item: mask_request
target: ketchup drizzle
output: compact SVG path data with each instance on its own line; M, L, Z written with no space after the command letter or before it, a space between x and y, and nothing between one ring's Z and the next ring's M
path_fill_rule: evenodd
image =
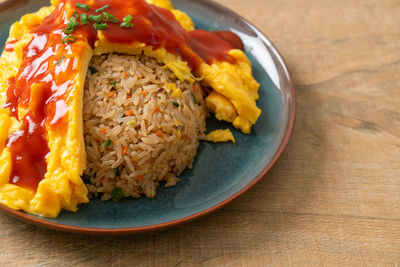
M105 38L111 43L128 44L139 42L158 48L164 48L169 52L180 57L185 60L193 71L197 70L202 62L211 64L215 61L226 61L235 64L235 59L228 54L229 50L237 48L242 49L243 45L238 37L232 33L226 32L209 32L202 30L187 31L183 29L172 13L166 9L151 5L142 0L60 0L55 10L36 28L32 32L33 38L23 50L23 57L19 71L16 76L8 80L9 85L6 103L2 108L9 108L10 114L22 122L20 129L9 136L7 142L7 146L10 150L12 159L12 170L9 182L36 191L39 182L43 179L47 169L46 159L49 155L48 134L49 129L63 135L69 125L67 120L69 96L74 85L70 79L79 72L77 64L86 48L85 42L93 48L97 39L97 32L93 27L93 23L88 21L87 25L79 25L71 35L77 38L76 42L63 44L62 40L66 35L62 32L74 11L91 15L98 15L95 10L105 5L111 5L106 11L112 14L122 22L122 18L128 14L133 16L132 28L122 28L119 24L107 22L108 28L102 32ZM6 43L5 51L13 51L16 40ZM90 10L86 11L76 7L77 2L90 5ZM54 64L62 59L60 63Z

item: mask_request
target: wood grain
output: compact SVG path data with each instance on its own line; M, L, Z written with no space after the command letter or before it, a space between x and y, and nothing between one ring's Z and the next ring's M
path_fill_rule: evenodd
M1 265L20 266L103 266L265 266L269 265L366 266L400 266L400 68L400 2L396 0L217 0L255 23L271 39L285 59L293 77L298 98L298 114L293 138L279 161L260 183L242 197L226 207L201 220L166 231L133 236L115 237L99 237L75 235L48 230L2 215L0 219Z

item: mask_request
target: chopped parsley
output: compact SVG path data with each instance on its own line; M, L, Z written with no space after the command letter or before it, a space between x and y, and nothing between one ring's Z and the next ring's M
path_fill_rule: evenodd
M119 187L114 187L114 188L111 194L112 198L112 200L116 203L120 201L120 200L124 198L124 194L121 188Z
M110 139L107 139L103 144L104 148L106 148L110 146L112 142Z

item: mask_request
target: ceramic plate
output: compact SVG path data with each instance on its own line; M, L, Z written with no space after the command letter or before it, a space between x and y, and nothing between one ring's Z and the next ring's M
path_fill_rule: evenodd
M111 201L103 202L95 198L87 204L80 205L78 212L61 212L57 219L50 219L33 216L20 211L15 211L0 205L1 210L28 221L53 228L69 231L88 233L128 233L159 229L189 221L216 210L234 199L246 191L264 176L279 157L288 141L293 127L295 115L295 96L292 84L284 62L269 40L249 22L221 5L205 0L173 0L176 7L188 13L194 20L196 27L208 30L229 30L240 36L245 46L245 51L253 65L253 73L256 79L261 85L259 91L260 99L256 104L263 110L250 135L245 135L233 128L230 124L219 122L212 118L207 119L207 127L209 131L220 128L231 128L237 141L235 144L229 143L216 144L204 142L199 146L193 169L184 171L178 184L172 188L158 187L156 198L126 199L116 204ZM36 11L42 6L50 4L48 0L16 0L0 3L0 47L3 48L11 23L19 19L23 14Z

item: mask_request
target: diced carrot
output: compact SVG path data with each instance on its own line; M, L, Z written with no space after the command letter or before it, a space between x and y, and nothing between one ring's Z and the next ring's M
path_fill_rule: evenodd
M195 84L194 86L194 92L197 92L198 90L197 86Z
M139 175L137 179L139 182L143 180L144 176L143 174L141 175Z
M131 116L133 114L131 110L126 110L125 112L125 116Z
M110 91L108 94L108 97L112 98L114 95L115 94L114 91Z
M134 163L135 161L133 157L131 158L130 159L131 163Z
M128 150L128 148L123 145L121 145L122 151L122 156L125 156Z
M134 192L137 194L139 194L139 190L137 188Z
M147 95L147 92L146 91L142 91L141 94L145 96Z
M100 129L100 132L103 134L107 133L106 132L106 128L104 127Z
M159 107L157 105L154 109L154 113L155 112L159 111Z
M164 133L160 130L156 132L156 135L159 137L164 138Z
M126 72L124 72L123 75L125 78L129 76L130 75Z
M127 94L126 97L126 99L128 99L132 97L132 95L131 94Z

